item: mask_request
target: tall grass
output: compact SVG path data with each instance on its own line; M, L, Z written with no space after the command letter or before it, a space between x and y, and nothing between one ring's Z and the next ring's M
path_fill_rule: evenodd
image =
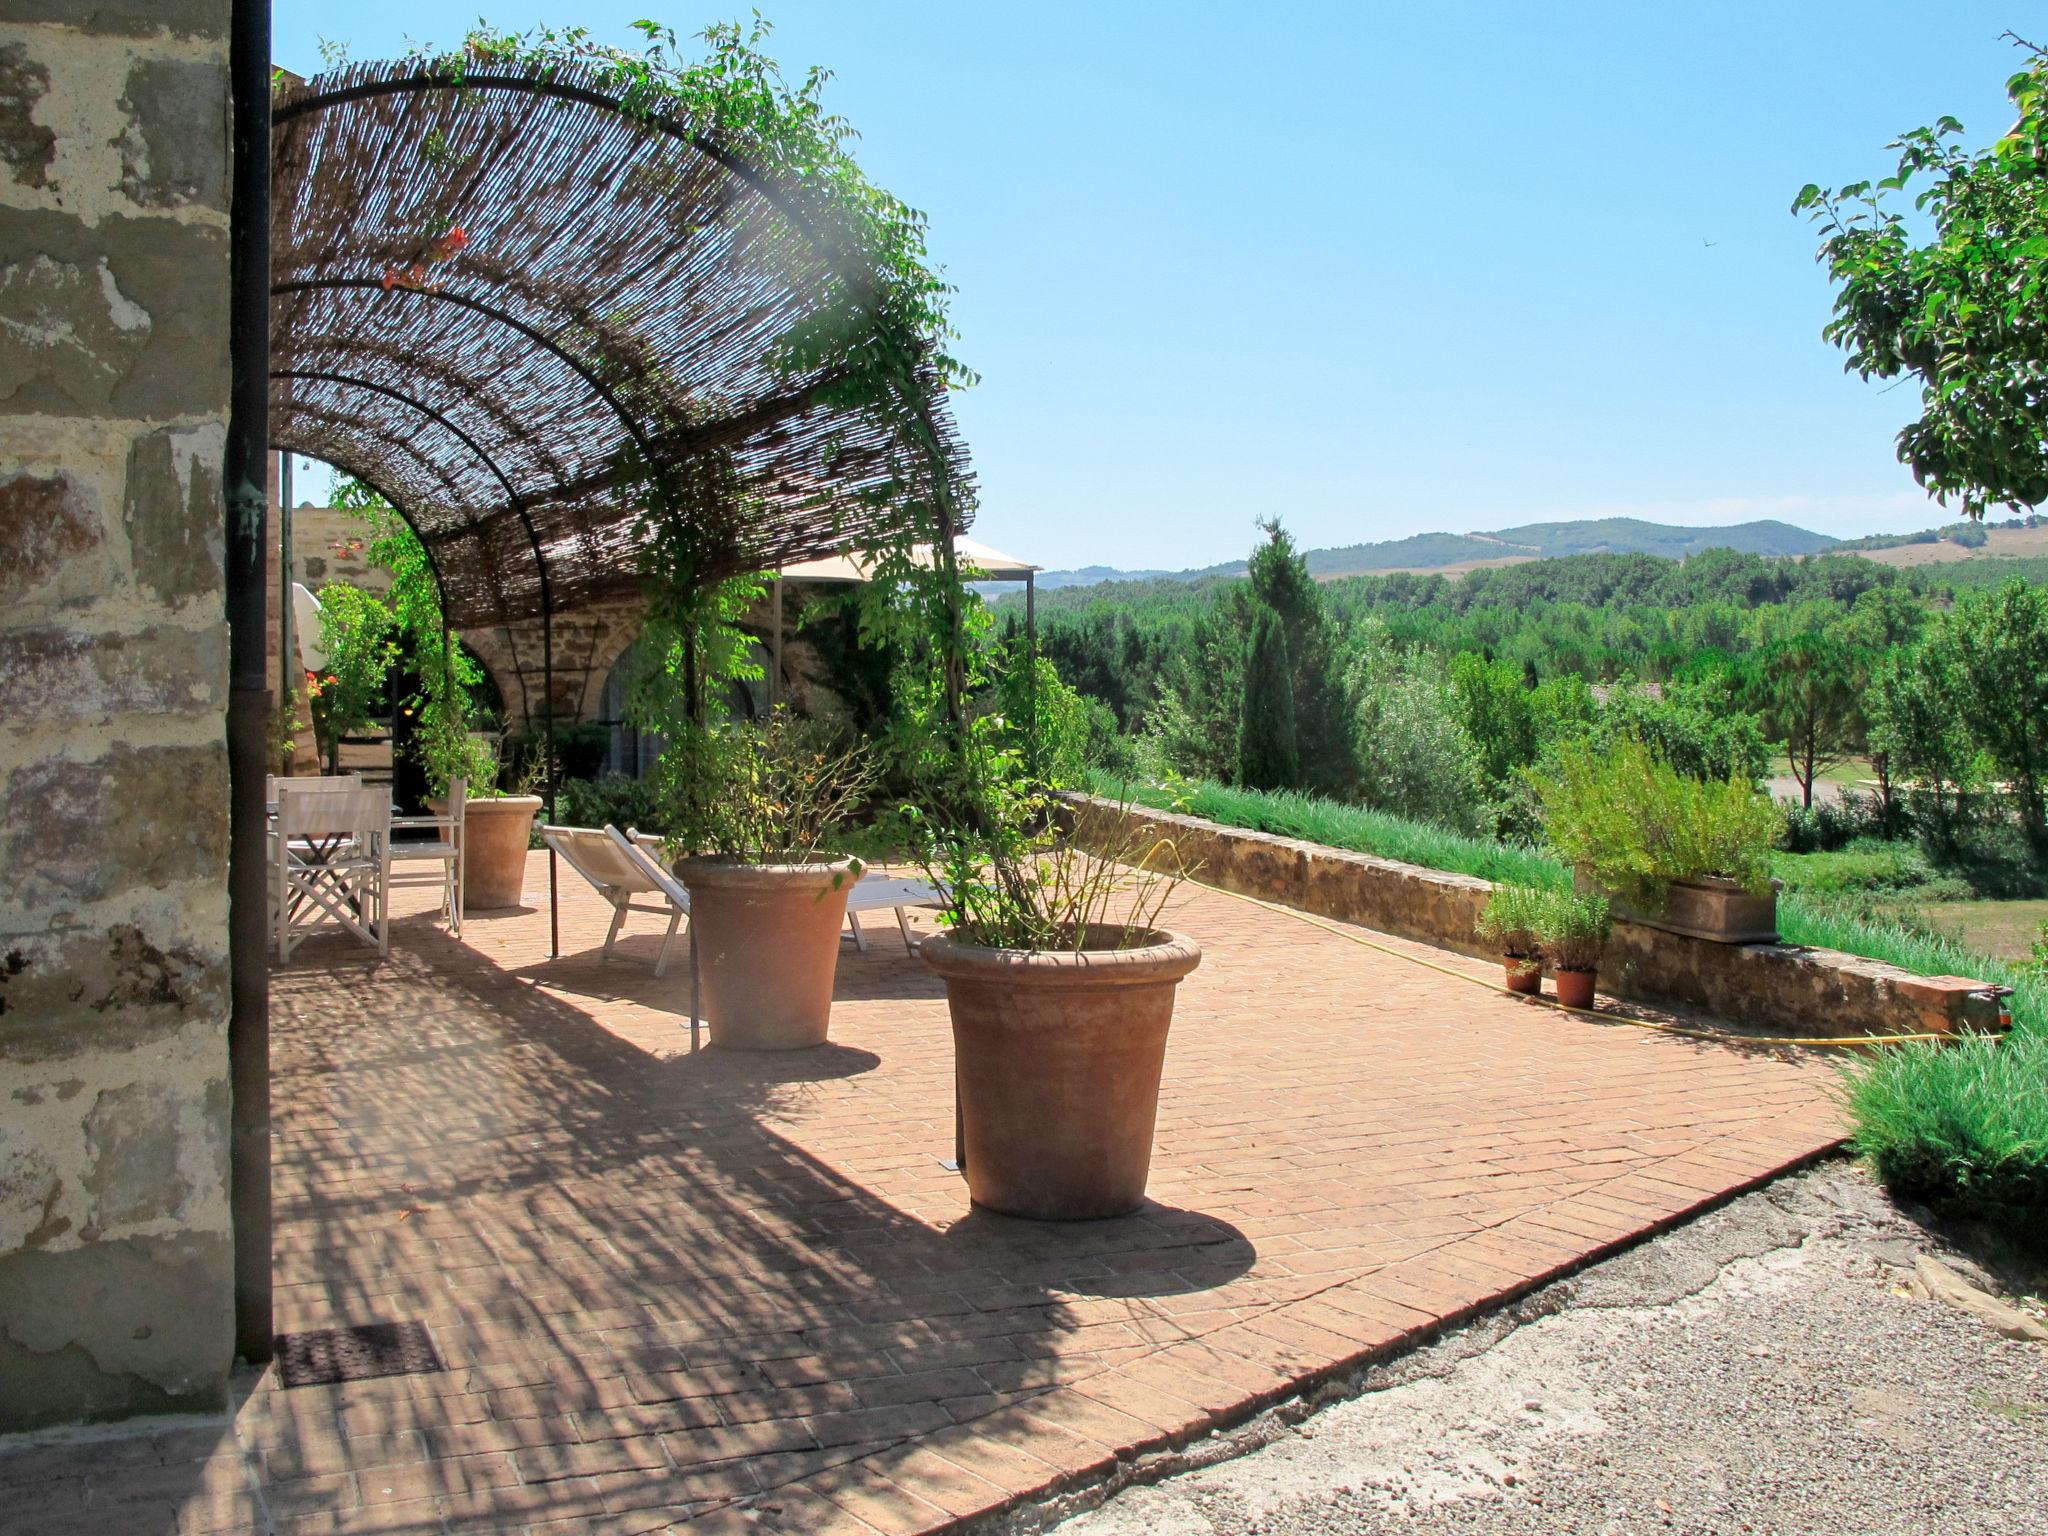
M1856 954L1921 974L1958 974L2013 987L2014 1033L2006 1040L1972 1039L1953 1046L1911 1045L1878 1052L1846 1065L1842 1099L1853 1122L1852 1142L1895 1192L1981 1214L2021 1213L2031 1222L2048 1206L2048 981L2031 969L1974 951L1952 939L1794 890L1780 897L1777 925L1787 942ZM1564 866L1540 851L1460 835L1388 814L1291 793L1263 793L1200 783L1184 792L1189 813L1226 825L1274 833L1456 873L1550 887L1570 884ZM1097 774L1094 791L1161 809L1172 808L1176 794L1163 786Z
M1275 834L1449 872L1545 887L1569 887L1571 877L1561 864L1536 850L1458 834L1433 825L1291 791L1264 792L1200 783L1186 789L1187 813L1224 825ZM1159 809L1172 809L1176 793L1163 786L1097 771L1091 784L1096 794Z

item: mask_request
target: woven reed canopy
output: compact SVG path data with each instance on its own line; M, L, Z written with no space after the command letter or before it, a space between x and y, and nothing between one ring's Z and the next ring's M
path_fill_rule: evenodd
M413 525L433 561L448 621L458 626L510 623L638 591L636 526L643 498L628 465L654 464L703 538L705 579L785 564L886 538L939 473L964 476L964 455L929 369L916 448L888 412L824 400L837 378L827 367L796 374L771 362L776 343L800 326L870 326L866 272L842 248L816 199L753 168L743 152L684 119L632 116L581 66L471 65L460 84L415 62L359 64L279 89L273 114L272 429L274 447L324 460L380 490Z

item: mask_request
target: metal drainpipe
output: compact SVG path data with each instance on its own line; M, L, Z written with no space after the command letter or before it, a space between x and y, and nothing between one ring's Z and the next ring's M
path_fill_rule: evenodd
M266 575L269 349L271 24L269 0L232 0L230 48L233 168L231 241L230 412L224 466L227 505L225 593L230 636L230 686L227 732L230 780L229 937L232 988L229 1027L231 1217L234 1247L236 1352L252 1364L270 1360L272 1349L270 1080L265 800L266 742L271 697L267 672Z
M295 616L293 602L293 488L292 455L287 452L278 454L280 572L279 602L280 650L279 703L288 709L296 689L294 630Z

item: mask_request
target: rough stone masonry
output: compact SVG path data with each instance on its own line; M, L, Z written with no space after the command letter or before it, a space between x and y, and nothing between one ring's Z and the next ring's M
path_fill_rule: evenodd
M232 1350L231 1240L228 1199L226 627L221 472L229 387L228 0L7 0L0 8L0 1432L58 1422L223 1406Z

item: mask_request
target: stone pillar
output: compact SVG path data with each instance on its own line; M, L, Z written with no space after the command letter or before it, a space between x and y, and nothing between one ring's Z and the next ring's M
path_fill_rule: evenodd
M61 1421L223 1407L233 1339L228 1181L226 631L222 472L228 385L228 0L17 0L0 10L0 721L0 1221L0 1432Z

